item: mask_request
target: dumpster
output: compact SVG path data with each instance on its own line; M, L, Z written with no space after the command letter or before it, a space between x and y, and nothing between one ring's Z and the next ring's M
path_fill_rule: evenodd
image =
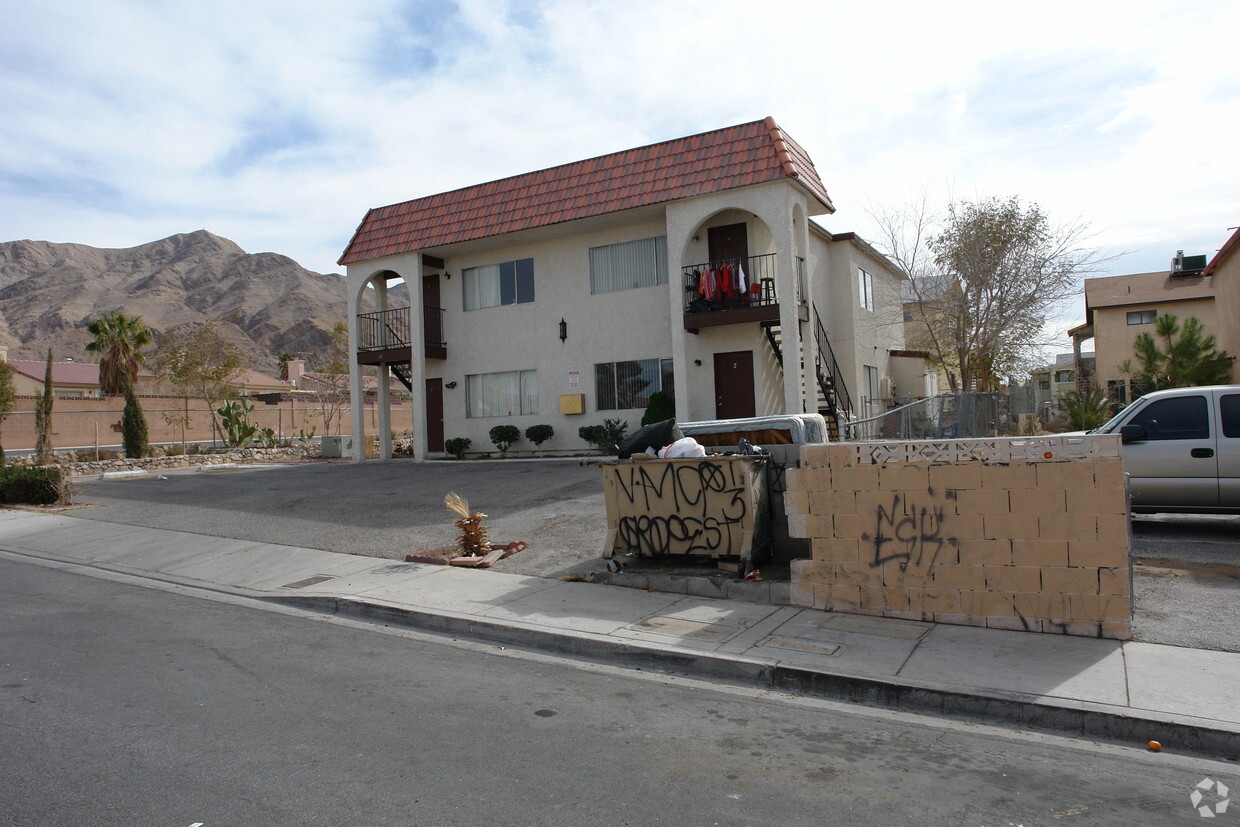
M727 559L751 564L770 542L765 458L726 455L673 459L642 459L599 463L603 479L608 528L603 558L629 554L644 557L687 556Z

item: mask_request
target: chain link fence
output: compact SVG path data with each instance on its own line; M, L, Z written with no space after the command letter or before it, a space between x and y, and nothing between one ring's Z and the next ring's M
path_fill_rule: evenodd
M1031 391L1020 389L1015 393L948 393L898 404L898 400L863 400L863 411L880 411L861 418L841 423L841 438L845 441L954 439L1018 435L1022 418L1037 415L1036 400Z

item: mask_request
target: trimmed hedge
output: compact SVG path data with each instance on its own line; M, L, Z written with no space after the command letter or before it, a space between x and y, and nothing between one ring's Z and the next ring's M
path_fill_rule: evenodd
M0 466L0 504L54 504L60 500L63 486L62 474L60 468L42 466L38 467Z

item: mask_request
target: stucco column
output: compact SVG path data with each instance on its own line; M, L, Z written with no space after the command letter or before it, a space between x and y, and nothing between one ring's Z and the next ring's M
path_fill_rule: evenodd
M797 298L804 303L807 321L798 321L798 329L803 354L799 393L801 407L793 413L818 412L818 392L816 366L818 358L815 325L815 314L816 310L814 283L809 267L808 252L808 222L807 213L803 204L795 204L792 210L790 226L793 254L793 276L799 290L803 288Z
M402 270L410 296L411 396L411 429L414 461L422 462L426 460L428 451L428 438L425 413L426 407L425 375L426 357L425 326L422 285L422 256L420 252L410 256L410 266Z
M391 420L389 370L387 362L381 362L378 366L377 398L379 449L379 460L388 460L392 458Z
M682 275L683 255L693 228L692 224L670 208L667 213L667 230L668 314L673 365L676 420L689 421L714 418L713 410L708 416L690 410L690 377L687 350L687 332L684 327L684 288Z
M361 299L369 279L361 272L352 267L347 267L346 272L348 348L350 379L350 412L352 443L351 461L360 462L364 456L361 451L364 434L364 405L360 402L363 398L362 371L357 359L359 343L359 328L358 315Z
M776 281L780 312L781 343L783 355L784 414L799 414L804 412L804 380L801 355L801 327L798 314L799 296L796 261L796 248L793 242L790 210L769 223L776 250ZM805 367L812 370L812 364L807 357Z

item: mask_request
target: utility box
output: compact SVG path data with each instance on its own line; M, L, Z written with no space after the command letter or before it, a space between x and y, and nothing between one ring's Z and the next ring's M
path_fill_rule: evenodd
M354 438L350 435L337 435L333 436L325 435L321 437L321 458L341 458L351 456Z
M765 459L741 456L711 456L662 460L652 459L601 463L608 525L604 558L630 553L642 557L687 556L731 559L751 564L770 542L770 536Z

